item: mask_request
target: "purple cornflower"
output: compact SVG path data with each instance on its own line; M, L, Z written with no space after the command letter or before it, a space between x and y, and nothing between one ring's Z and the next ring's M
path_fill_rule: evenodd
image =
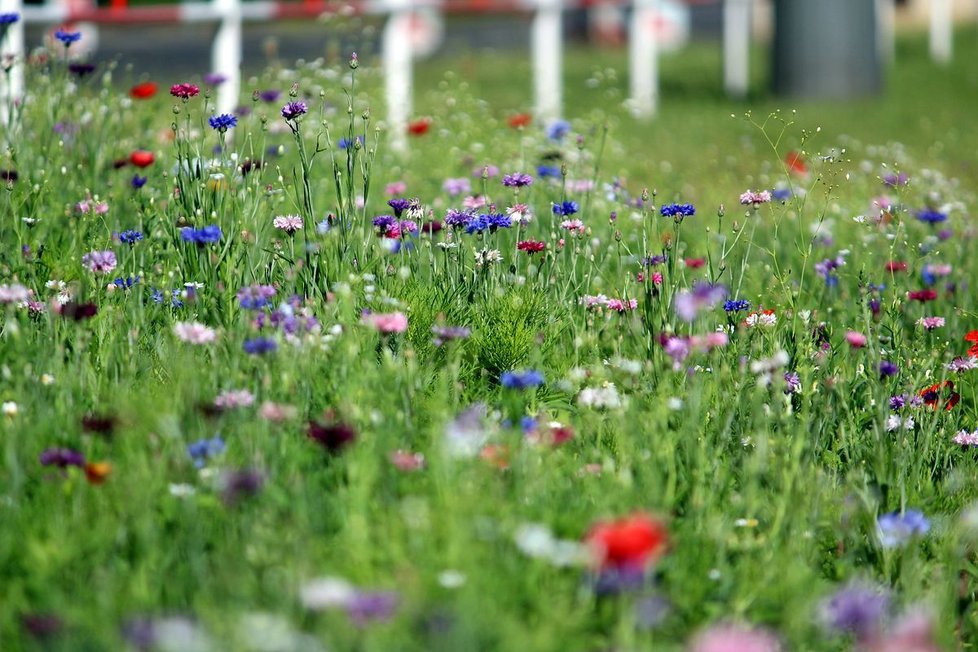
M846 264L844 256L840 254L833 259L827 259L815 264L815 270L818 275L824 279L827 286L833 287L838 284L838 279L834 273L838 268Z
M399 602L398 593L386 591L362 592L358 591L345 606L351 620L358 626L363 626L373 620L388 620L396 613Z
M520 188L531 185L533 183L533 179L529 174L519 172L505 175L502 182L504 186L509 187Z
M642 266L647 267L652 267L662 265L668 261L668 255L665 254L661 255L646 256L640 261Z
M208 73L203 76L204 83L210 86L215 87L220 85L227 81L227 76L220 73Z
M909 182L908 174L902 173L890 173L884 176L882 180L884 184L891 187L904 186Z
M54 38L63 43L66 48L70 47L71 44L81 40L81 32L70 32L63 29L58 29L54 34Z
M824 600L819 607L822 622L829 628L840 633L852 633L859 639L864 639L877 633L890 605L890 597L882 589L861 583L850 583Z
M442 346L445 342L455 340L468 338L471 334L471 329L464 327L438 326L432 326L432 332L434 336L432 342L434 346L438 347Z
M466 226L474 217L472 213L456 209L447 209L444 221L445 224L456 229Z
M554 215L567 217L577 213L579 210L579 206L576 202L570 201L564 201L559 203L554 203L552 207L552 211Z
M889 406L892 411L898 411L902 409L906 406L907 400L907 395L892 395L889 400Z
M901 546L917 536L926 534L930 529L930 522L919 510L909 509L902 512L893 512L879 516L877 523L880 542L884 548L891 548Z
M275 340L263 337L259 337L243 341L243 350L250 355L261 355L273 352L277 349L277 344Z
M219 226L215 225L209 225L199 229L191 227L184 227L181 231L181 238L187 242L191 242L200 246L219 242L222 237L222 232Z
M679 203L663 205L659 211L660 215L664 217L673 217L681 219L685 217L689 217L695 215L695 209L693 205L688 203L679 204Z
M706 308L711 308L727 296L727 289L722 285L715 285L705 282L697 282L691 290L684 290L677 293L674 300L674 305L678 316L684 321L691 322L695 320L699 312Z
M802 387L799 374L796 372L786 372L783 374L784 384L785 382L784 391L785 394L794 394L800 392Z
M259 91L256 93L259 100L269 103L275 102L281 95L281 91L274 89L269 89L265 90Z
M270 285L261 285L257 284L243 287L237 292L236 298L238 299L240 307L247 310L259 310L271 304L271 299L276 295L276 289Z
M459 178L448 178L443 182L442 189L451 196L457 196L461 194L467 194L471 192L471 184L468 178L464 177Z
M292 101L294 102L289 102L282 107L281 112L282 117L287 121L294 121L299 117L307 113L308 108L305 102L299 101Z
M130 182L131 187L136 190L140 189L147 183L148 177L136 175L134 175Z
M946 369L953 372L959 373L964 371L971 370L978 368L978 360L974 357L969 356L967 357L960 357L956 358L949 363L945 365Z
M117 260L114 252L110 250L104 251L93 251L86 254L82 257L82 264L94 273L105 274L114 270L117 265Z
M520 371L516 370L503 372L500 376L500 383L505 388L521 390L532 388L542 385L545 380L541 371L530 369Z
M400 218L404 210L408 209L411 205L411 201L404 198L393 198L387 202L391 209L394 211L395 217Z
M208 120L209 125L214 129L222 133L226 132L229 129L237 125L237 118L231 114L219 114L221 115L211 116Z
M64 468L71 466L84 467L85 463L85 458L83 454L75 450L67 448L50 448L43 451L39 457L40 463L44 466L56 466L60 468Z
M889 360L882 360L879 364L879 369L880 377L883 378L896 375L899 371L899 366Z

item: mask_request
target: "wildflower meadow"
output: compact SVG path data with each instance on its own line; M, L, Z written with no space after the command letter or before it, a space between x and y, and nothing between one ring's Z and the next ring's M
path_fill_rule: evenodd
M926 652L976 649L978 572L978 310L975 299L976 127L956 118L973 109L978 83L973 74L946 82L969 101L921 96L916 111L932 111L925 124L891 112L864 121L905 125L905 133L844 133L820 126L818 113L712 108L664 119L686 124L686 136L631 120L615 98L614 70L591 68L568 120L538 120L517 103L488 102L456 72L427 87L404 154L388 148L375 60L365 53L270 68L246 81L254 90L233 114L214 111L214 78L136 79L122 64L95 65L71 55L79 34L61 30L52 46L26 61L28 95L9 109L0 167L0 650L322 651L329 650L609 650Z

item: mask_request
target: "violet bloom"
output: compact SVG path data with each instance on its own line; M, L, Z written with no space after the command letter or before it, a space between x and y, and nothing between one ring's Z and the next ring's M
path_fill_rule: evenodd
M264 475L259 471L253 469L232 470L222 476L222 497L226 505L233 505L245 498L256 495L262 488L264 484Z
M529 174L518 172L517 173L509 174L504 176L502 181L503 185L507 187L520 188L528 186L533 183L533 179Z
M890 596L879 588L859 583L851 583L831 595L819 605L820 619L825 626L840 633L851 633L861 640L878 633L883 620L890 605Z
M56 466L60 468L64 468L71 466L84 467L85 463L85 458L83 454L75 450L67 448L49 448L42 452L38 459L43 466Z
M399 597L397 593L388 591L362 592L358 591L346 605L347 612L352 621L359 626L363 626L373 620L388 620L396 613L399 602Z
M879 373L881 378L890 377L896 375L899 371L899 366L889 360L882 360L879 364Z
M82 257L82 264L94 273L103 274L112 272L117 267L117 260L114 252L110 250L104 251L93 251L86 254Z
M307 113L308 108L305 102L299 101L294 101L286 103L281 110L281 115L286 121L290 122Z
M880 542L884 548L892 548L902 546L915 537L925 535L930 529L930 522L920 510L908 509L901 513L897 512L890 513L879 516L877 523Z
M727 295L727 289L722 285L715 285L705 282L700 282L695 284L692 290L684 290L676 294L674 304L677 314L683 321L690 322L694 321L701 310L714 307L717 303L725 299Z

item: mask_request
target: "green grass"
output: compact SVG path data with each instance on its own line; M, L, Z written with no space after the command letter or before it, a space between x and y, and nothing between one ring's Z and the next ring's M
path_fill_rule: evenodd
M881 650L880 631L857 642L831 632L819 620L824 599L854 579L881 587L891 594L893 620L929 608L935 641L920 649L976 649L974 502L978 481L974 450L952 443L957 431L978 427L978 397L973 372L952 373L945 367L971 347L963 336L978 327L974 275L976 123L973 31L959 33L955 64L939 72L924 57L924 41L902 40L885 95L853 104L797 104L767 96L757 64L750 103L731 103L720 95L718 51L703 44L664 58L661 114L636 122L621 110L626 77L620 53L572 50L567 54L567 111L573 133L563 143L548 140L540 124L519 132L506 126L507 115L529 109L526 63L512 53L424 63L418 70L418 115L431 115L428 134L411 139L411 152L395 156L373 132L380 114L379 75L364 55L355 90L347 67L271 70L258 83L287 91L294 81L312 111L299 124L302 147L272 105L254 103L217 154L204 97L129 102L109 74L71 81L61 64L29 69L28 96L16 127L5 134L0 169L18 173L2 190L0 285L26 287L36 305L4 304L0 323L0 650L105 650L137 647L133 627L154 624L156 650L686 650L701 629L732 621L774 631L786 650ZM446 230L404 239L398 254L381 242L370 220L389 211L385 185L402 181L420 199L423 224L460 205L442 186L446 178L465 177L501 209L527 202L536 219L520 228L477 234ZM668 532L669 546L639 562L644 580L611 596L599 590L614 564L582 545L599 525L635 513L651 514ZM745 325L746 313L728 316L718 303L686 322L677 308L698 283L722 283L731 297L777 315L774 327ZM310 605L308 593L316 578L342 578L363 591L384 591L366 616L340 591L337 604ZM882 546L876 519L886 513L916 509L928 516L931 530L897 546ZM890 398L951 380L961 400L949 409L890 408ZM88 462L111 464L103 483L89 482L84 469L41 464L40 455L55 446L80 451ZM745 189L794 188L794 197L752 208L738 204ZM240 304L238 290L259 283L276 289L274 303L256 312ZM214 343L183 343L173 330L178 322L198 321L217 330ZM576 201L587 232L579 237L561 227L553 203ZM525 171L538 177L518 195L479 170ZM379 334L364 313L405 313L409 327L403 333ZM86 252L113 249L119 266L109 274L95 274L81 263ZM546 382L528 390L505 388L503 372L536 369ZM85 321L57 305L62 280L77 303L92 302L98 313ZM187 446L220 435L226 449L196 466ZM182 227L221 226L220 242L197 246L184 240ZM466 326L470 336L438 347L432 342L432 325ZM154 151L156 162L143 171L114 165L138 147ZM589 309L580 302L592 295L637 302L635 310ZM214 401L228 390L248 390L254 404L220 411ZM794 177L782 164L788 150L803 150L810 176ZM677 222L657 210L673 202L694 202L697 214ZM274 217L301 214L305 228L292 237L274 228ZM937 276L934 302L915 302L907 294L925 288L924 270ZM247 355L245 343L263 334L278 345L266 355ZM548 180L535 174L541 160L566 166L566 177ZM948 209L940 227L914 219L925 206ZM895 170L910 177L907 187L885 188L880 177ZM365 149L338 149L338 139L367 132ZM844 257L829 283L816 272L816 264ZM198 178L177 163L201 158L213 162ZM723 329L730 341L707 352L700 342ZM93 432L91 415L114 418L112 432ZM532 258L516 247L528 238L547 244ZM116 277L140 276L132 289L106 289ZM872 201L886 193L893 208L885 221ZM650 600L669 604L664 616L649 623ZM894 415L914 418L914 428L888 430ZM925 332L920 317L944 316L945 326ZM118 233L139 229L144 239L123 245ZM498 250L502 261L477 264L483 250ZM881 378L879 362L896 363L897 375ZM536 432L519 429L521 417L536 417ZM282 419L269 419L266 401L280 405ZM846 333L867 336L862 348L850 346ZM140 191L130 185L134 172L149 178ZM336 436L353 429L355 440L342 447ZM58 625L42 637L39 616ZM243 176L242 159L264 162ZM944 408L952 387L932 398ZM651 268L643 258L669 257Z

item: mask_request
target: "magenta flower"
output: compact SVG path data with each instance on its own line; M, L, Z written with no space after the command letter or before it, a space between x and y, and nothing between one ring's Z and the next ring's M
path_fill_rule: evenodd
M924 329L928 331L945 326L945 318L937 316L934 317L921 317L916 323Z
M867 338L864 334L854 331L850 331L846 333L846 339L852 348L861 348L865 346L867 342Z

